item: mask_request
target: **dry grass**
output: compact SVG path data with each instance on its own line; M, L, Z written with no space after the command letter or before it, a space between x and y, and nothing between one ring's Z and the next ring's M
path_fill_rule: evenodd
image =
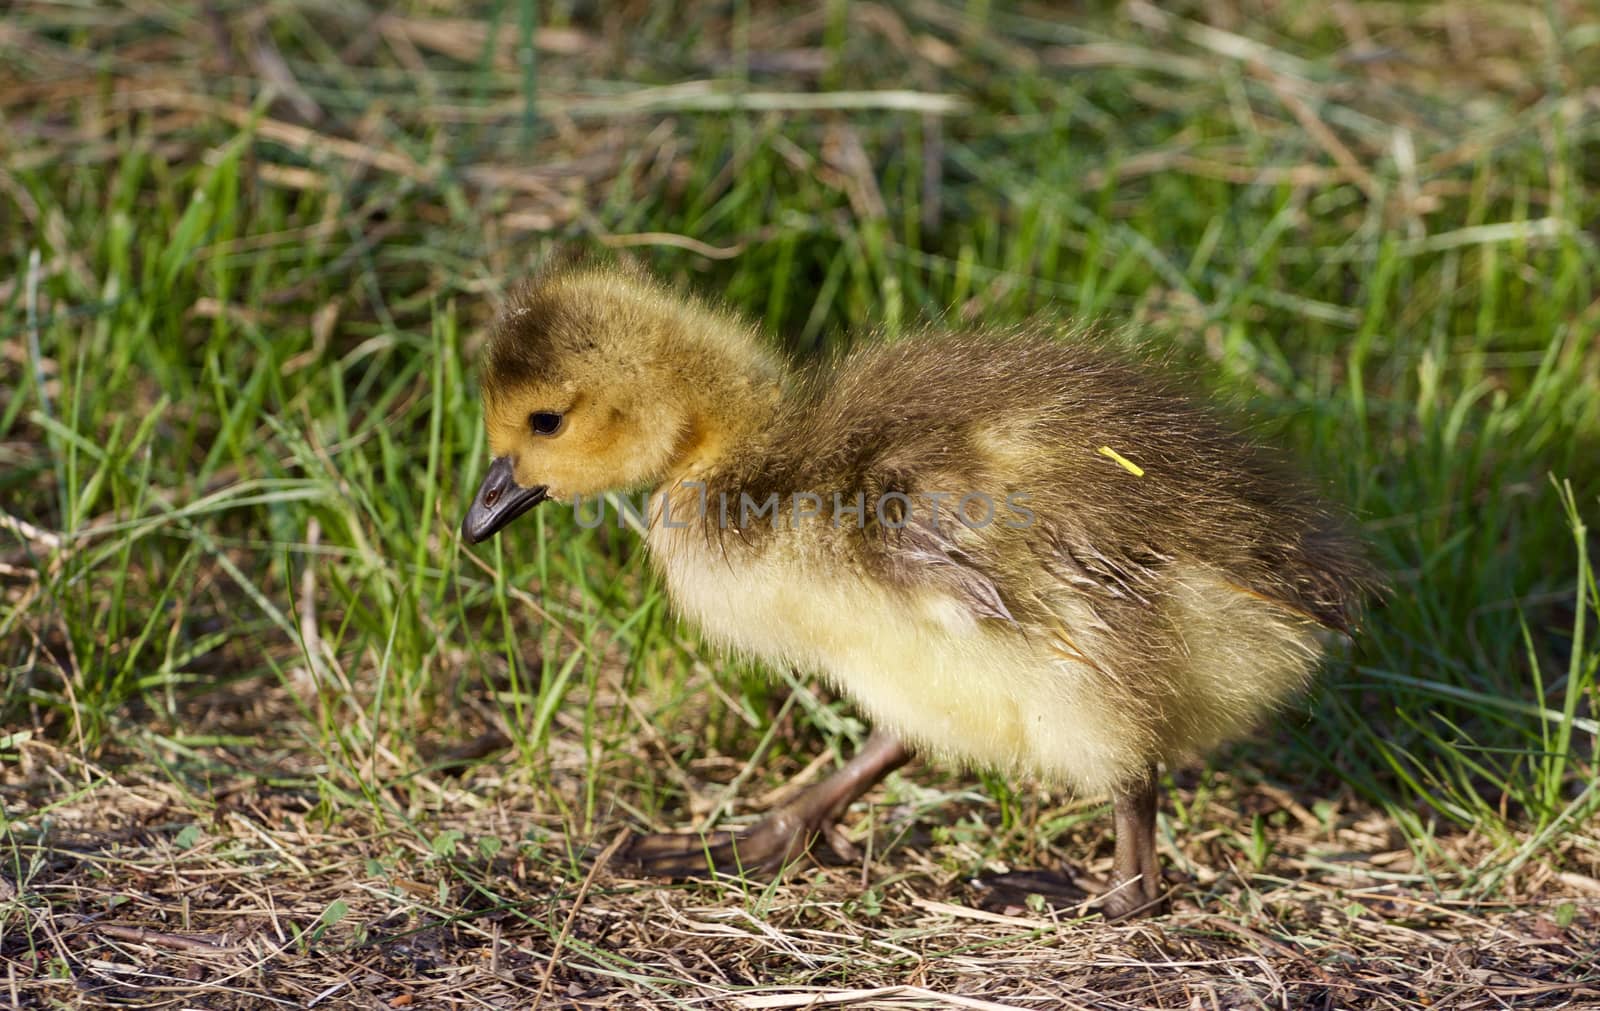
M989 910L971 879L972 846L934 828L967 820L962 800L899 780L856 827L872 824L878 851L865 867L806 863L774 887L643 882L575 864L540 787L482 766L467 780L438 779L382 819L319 806L312 790L274 787L218 751L208 796L145 771L110 771L50 745L31 743L0 786L7 808L34 812L11 825L0 908L0 950L8 968L0 989L16 1007L536 1007L642 1007L1238 1008L1583 1007L1600 1000L1600 841L1574 836L1561 858L1588 874L1526 866L1489 902L1464 895L1463 878L1438 867L1476 865L1487 843L1467 835L1441 842L1424 870L1385 818L1369 810L1330 804L1318 817L1270 786L1230 788L1229 780L1176 790L1174 801L1193 823L1163 843L1178 887L1171 915L1125 926L1045 905ZM1108 851L1105 818L1071 830L1057 844L1067 860ZM1257 862L1230 846L1251 834L1248 813L1282 822Z

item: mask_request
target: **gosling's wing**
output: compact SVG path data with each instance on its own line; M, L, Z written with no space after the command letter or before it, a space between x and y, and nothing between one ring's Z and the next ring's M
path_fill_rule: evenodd
M1111 530L1057 516L1017 525L996 521L969 525L956 510L911 509L897 525L875 523L873 532L892 581L908 588L934 589L960 604L973 620L999 621L1033 631L1058 625L1057 605L1050 603L1066 594L1077 599L1093 614L1126 620L1128 611L1156 607L1171 555L1141 539L1132 541Z
M1133 603L1148 607L1160 592L1162 568L1174 560L1171 555L1144 541L1129 546L1107 536L1096 537L1094 531L1078 526L1052 525L1042 527L1033 543L1035 555L1043 569L1061 583L1092 598Z
M958 540L955 530L966 529L958 524L939 524L922 517L914 517L898 528L880 527L883 549L892 579L904 586L919 586L941 591L961 604L975 620L994 620L1016 625L1017 621L1005 600L995 573L974 552L975 544Z
M1161 617L1170 556L1150 546L1120 549L1080 527L1057 525L1022 530L996 525L975 528L951 519L937 526L918 516L899 528L878 531L891 579L909 589L932 590L958 606L973 626L994 622L1052 650L1057 656L1101 673L1107 692L1127 688L1126 712L1140 706L1138 683L1127 681L1129 671L1143 670L1130 656L1159 656L1168 644L1158 641L1168 624Z

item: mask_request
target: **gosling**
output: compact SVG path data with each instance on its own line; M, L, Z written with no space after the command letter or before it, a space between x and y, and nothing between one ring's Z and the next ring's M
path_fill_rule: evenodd
M1330 629L1349 633L1375 577L1342 519L1265 453L1159 379L1150 366L1109 352L1082 334L1033 331L914 335L799 368L767 348L751 323L631 271L581 266L548 273L514 293L494 324L479 366L491 463L461 528L468 542L481 542L544 499L574 503L609 491L650 490L645 540L675 606L718 642L768 663L812 670L856 702L875 726L861 752L830 777L785 803L747 834L640 836L628 853L650 873L673 876L782 867L821 835L840 852L850 852L834 823L850 804L915 753L946 762L1010 772L1114 800L1113 876L1099 908L1112 919L1160 909L1164 896L1155 846L1158 763L1182 763L1247 730L1311 679Z

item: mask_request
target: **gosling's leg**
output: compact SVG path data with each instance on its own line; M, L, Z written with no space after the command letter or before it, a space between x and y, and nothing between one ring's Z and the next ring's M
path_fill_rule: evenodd
M1099 895L1098 909L1108 922L1161 912L1165 907L1161 870L1155 848L1155 828L1158 793L1155 767L1151 767L1143 780L1113 792L1114 841L1113 871L1109 881L1083 877L1060 871L1016 871L980 878L978 903L985 908L998 910L1023 905L1030 895L1042 896L1058 905L1072 906Z
M857 754L823 782L811 786L776 809L747 833L720 832L709 834L653 834L636 837L620 857L636 863L649 875L673 877L708 877L715 873L774 872L807 850L815 836L821 834L836 854L851 860L855 851L837 830L836 821L851 804L892 771L911 759L911 752L895 738L876 730Z
M1116 791L1113 796L1115 845L1111 886L1101 907L1103 913L1109 921L1160 911L1164 903L1161 871L1155 847L1155 830L1158 795L1156 772L1153 766L1142 781Z

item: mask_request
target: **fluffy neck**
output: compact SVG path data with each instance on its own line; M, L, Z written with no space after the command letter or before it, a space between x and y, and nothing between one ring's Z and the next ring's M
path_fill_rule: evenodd
M788 378L787 369L780 360L761 346L752 332L718 334L684 359L686 368L694 371L685 386L694 391L686 397L689 408L688 422L667 484L704 479L733 459L744 455L762 441L779 412Z

